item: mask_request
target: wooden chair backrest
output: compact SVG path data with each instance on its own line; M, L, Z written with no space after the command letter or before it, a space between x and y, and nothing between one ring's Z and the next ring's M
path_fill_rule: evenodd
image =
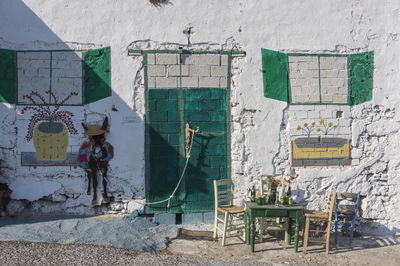
M222 179L220 180L214 180L214 188L215 204L215 208L216 210L218 206L232 206L234 197L233 194L234 190L234 186L232 180L228 179Z
M333 189L331 189L331 190L328 197L327 211L329 215L329 223L332 219L332 215L334 210L334 206L336 198L336 191Z

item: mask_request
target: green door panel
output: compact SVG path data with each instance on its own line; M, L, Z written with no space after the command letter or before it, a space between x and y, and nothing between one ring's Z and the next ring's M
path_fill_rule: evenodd
M229 178L230 169L228 157L228 130L229 126L227 89L190 88L190 89L148 89L147 98L146 137L146 194L148 202L154 202L169 198L178 182L185 163L185 146L184 129L187 122L193 130L199 127L200 132L195 134L190 159L182 184L171 201L169 209L166 202L155 205L150 205L146 208L146 212L161 212L166 211L175 213L182 212L195 212L212 211L214 207L213 179Z

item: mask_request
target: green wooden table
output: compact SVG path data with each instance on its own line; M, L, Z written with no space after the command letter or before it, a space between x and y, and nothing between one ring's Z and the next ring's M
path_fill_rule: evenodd
M287 223L286 231L288 235L287 239L287 243L290 244L291 242L291 225L294 219L296 224L295 226L294 249L296 253L298 248L299 230L300 223L303 213L303 207L299 206L295 206L269 205L258 205L254 202L245 202L246 208L246 242L251 245L251 251L254 252L255 232L255 221L256 217L282 217L288 219Z

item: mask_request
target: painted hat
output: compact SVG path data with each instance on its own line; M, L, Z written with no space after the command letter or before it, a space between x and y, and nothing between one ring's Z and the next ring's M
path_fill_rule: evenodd
M101 126L97 125L89 125L88 124L87 129L84 133L86 135L91 136L95 136L107 133L109 131Z

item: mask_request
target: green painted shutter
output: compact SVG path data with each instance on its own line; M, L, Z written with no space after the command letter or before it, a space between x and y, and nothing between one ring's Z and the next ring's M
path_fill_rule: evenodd
M94 102L105 98L111 96L111 66L110 51L110 47L107 47L99 49L91 50L83 52L84 84L84 103L86 104Z
M12 50L0 49L0 102L15 104L17 101L17 56L16 51Z
M373 51L369 52L353 54L348 56L349 78L350 105L355 105L366 102L372 100L373 76L373 64L374 58Z
M279 52L266 49L262 49L262 62L263 70L264 92L264 96L268 98L274 99L286 102L288 102L288 56L284 53Z

